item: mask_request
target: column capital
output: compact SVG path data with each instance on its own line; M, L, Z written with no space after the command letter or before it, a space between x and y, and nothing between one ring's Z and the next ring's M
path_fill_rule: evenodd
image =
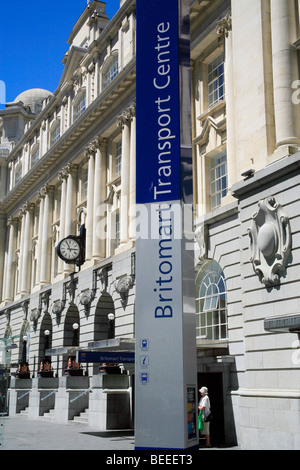
M117 117L117 126L123 129L126 124L127 126L129 122L131 118L131 117L129 109L126 109L122 114Z
M71 173L77 170L78 169L78 165L73 164L69 163L59 172L59 179L67 179L70 173Z
M100 149L101 151L105 151L108 143L108 139L100 137L97 137L97 149Z
M19 219L16 217L11 217L13 216L9 217L8 216L7 222L7 226L10 227L13 225L18 223Z
M136 115L136 102L134 102L129 106L128 110L129 108L130 117L131 121Z
M39 201L44 198L45 198L46 195L55 190L55 186L46 184L45 186L41 188L41 189L38 193L38 199Z
M97 147L97 140L91 141L85 149L84 152L84 156L90 158L90 157L95 155Z
M226 16L219 21L217 25L216 32L219 37L225 37L227 38L229 34L229 30L230 32L232 28L232 18L230 13L228 12Z
M33 203L27 202L21 207L20 212L23 216L24 215L35 207L35 204Z

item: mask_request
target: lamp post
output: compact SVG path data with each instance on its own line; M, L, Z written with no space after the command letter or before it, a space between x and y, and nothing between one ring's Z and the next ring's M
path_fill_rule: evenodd
M108 339L113 339L115 335L114 332L115 327L114 323L115 315L113 313L109 313L108 316Z
M50 349L49 348L49 340L50 332L47 328L47 331L46 329L44 333L45 337L45 340L44 355L46 358L46 350Z
M72 346L78 346L79 344L79 334L78 336L79 330L78 332L79 328L79 324L77 323L75 323L72 325L73 329L73 337Z
M27 353L27 342L28 338L27 336L23 336L23 343L22 350L21 363L24 364L28 361L26 361L27 357L26 359Z
M24 379L26 378L30 378L30 374L28 365L27 360L27 344L28 338L27 336L23 336L23 340L22 351L21 360L19 363L18 371L17 373L17 377Z

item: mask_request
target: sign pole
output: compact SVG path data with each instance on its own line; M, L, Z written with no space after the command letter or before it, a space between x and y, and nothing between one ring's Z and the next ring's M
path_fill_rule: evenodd
M136 196L137 200L136 229L136 320L135 433L135 449L189 449L198 447L197 414L197 384L194 273L194 260L192 226L193 212L191 112L190 69L189 0L151 0L151 14L149 10L149 2L137 0L137 151Z

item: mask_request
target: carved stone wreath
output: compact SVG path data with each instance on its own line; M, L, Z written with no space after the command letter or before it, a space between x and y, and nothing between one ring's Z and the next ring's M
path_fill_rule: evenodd
M127 276L123 276L115 281L115 287L116 291L120 294L121 300L123 306L124 308L127 302L127 298L129 290L133 285L133 280L131 276L125 275Z
M270 197L258 202L259 209L254 214L252 218L252 224L248 231L250 242L251 261L255 272L266 286L270 286L278 284L280 280L280 276L284 275L287 266L292 244L292 238L289 220L281 205L276 202L274 197Z

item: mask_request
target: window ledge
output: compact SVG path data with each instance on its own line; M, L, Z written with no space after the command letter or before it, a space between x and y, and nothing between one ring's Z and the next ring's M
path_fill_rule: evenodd
M212 116L215 113L224 108L225 110L226 106L226 102L225 100L221 100L214 105L210 107L203 113L199 116L196 119L202 122L206 120L208 116Z
M228 347L228 343L229 343L228 339L217 340L213 340L198 338L196 338L196 345L198 350L203 349L223 349Z

